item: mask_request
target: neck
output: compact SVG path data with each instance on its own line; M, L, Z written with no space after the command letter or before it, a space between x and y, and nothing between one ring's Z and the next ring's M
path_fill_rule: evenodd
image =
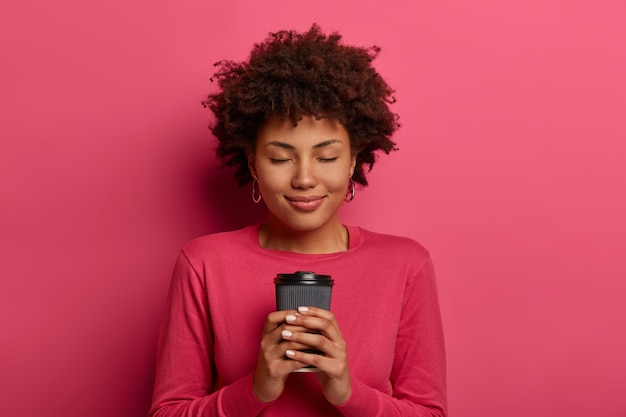
M270 218L267 222L261 225L259 236L259 243L262 248L308 254L319 254L340 252L348 250L349 242L349 236L347 230L337 218L322 227L322 228L310 231L301 231L290 229L283 224Z

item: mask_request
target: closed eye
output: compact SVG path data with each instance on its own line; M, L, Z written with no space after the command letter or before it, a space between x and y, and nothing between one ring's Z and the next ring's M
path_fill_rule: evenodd
M289 161L289 159L271 158L269 158L271 163L276 164L284 163Z
M336 160L337 160L338 157L332 157L328 158L318 158L319 161L324 162L332 162Z

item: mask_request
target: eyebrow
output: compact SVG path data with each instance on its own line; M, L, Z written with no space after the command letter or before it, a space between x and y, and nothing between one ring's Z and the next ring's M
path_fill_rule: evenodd
M286 149L293 150L296 148L292 145L288 143L277 141L272 141L264 145L265 147L270 146L275 146ZM330 139L325 141L324 141L317 144L313 146L314 149L318 149L321 148L337 143L344 143L340 140L336 139Z

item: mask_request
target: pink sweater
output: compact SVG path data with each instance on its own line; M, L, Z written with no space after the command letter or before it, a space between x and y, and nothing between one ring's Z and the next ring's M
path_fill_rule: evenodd
M350 245L348 251L331 254L303 254L263 249L258 242L259 225L237 231L210 235L194 240L184 247L175 265L158 347L156 380L150 417L258 416L446 416L445 361L444 345L435 279L430 258L425 248L410 239L373 233L357 227L349 227ZM338 408L325 400L314 373L294 373L289 376L283 396L269 404L261 403L254 394L252 383L264 321L268 313L275 310L274 276L278 273L292 273L302 270L331 275L335 282L331 306L347 344L353 390L350 399Z

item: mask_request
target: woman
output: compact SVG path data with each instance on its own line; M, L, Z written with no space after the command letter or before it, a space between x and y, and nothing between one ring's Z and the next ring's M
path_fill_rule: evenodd
M345 46L336 32L327 36L315 25L305 33L286 31L275 33L254 47L247 63L221 62L215 76L220 88L204 102L217 116L212 131L219 141L217 154L228 165L236 167L235 177L241 185L252 181L252 199L268 206L267 222L237 231L207 235L185 245L175 265L158 350L156 380L151 417L193 416L446 416L444 345L432 263L426 250L410 239L378 234L341 223L337 213L341 205L355 197L354 184L367 185L364 167L372 168L377 150L388 153L396 147L390 137L398 126L396 115L389 110L393 91L370 65L379 50ZM304 270L331 275L335 282L331 311L305 306L293 311L275 311L274 275ZM319 369L314 373L293 372L309 365ZM322 351L324 355L302 352L308 348Z

